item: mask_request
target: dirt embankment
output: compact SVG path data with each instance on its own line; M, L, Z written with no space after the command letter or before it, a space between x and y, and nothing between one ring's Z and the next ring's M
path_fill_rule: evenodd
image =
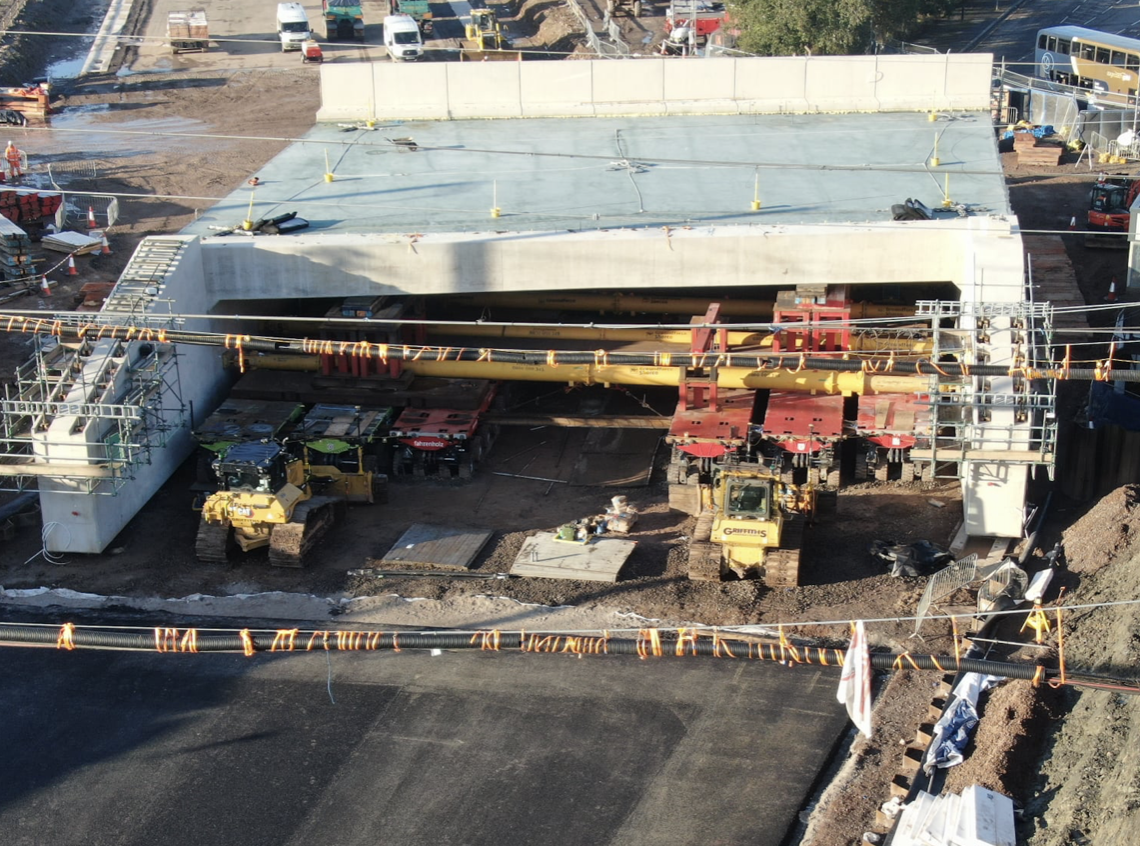
M1121 844L1134 842L1140 823L1140 697L1117 689L1066 689L1063 701L1068 711L1063 722L1055 722L1041 740L1042 755L1031 772L1037 775L1030 795L1025 796L1027 842L1032 846L1061 846L1086 843ZM1140 506L1140 486L1124 486L1104 498L1064 533L1064 547L1069 566L1066 606L1135 601L1140 597ZM1066 665L1109 676L1136 679L1140 656L1140 603L1069 611L1064 618L1064 648Z

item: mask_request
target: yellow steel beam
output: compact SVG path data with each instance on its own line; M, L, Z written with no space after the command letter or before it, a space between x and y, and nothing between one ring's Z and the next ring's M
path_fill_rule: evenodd
M541 365L495 362L418 361L404 361L403 368L418 376L552 382L587 385L606 384L678 387L683 369L676 367L607 365L603 364ZM922 393L929 390L929 381L926 377L814 370L755 370L737 367L722 367L717 370L719 387L797 391L824 394Z
M649 342L684 346L687 350L691 343L691 330L656 328L610 328L574 326L517 326L472 324L467 326L428 325L428 334L432 337L448 336L463 337L520 338L535 340L578 340L624 342ZM873 335L852 332L850 351L895 351L902 354L927 354L933 349L931 341L889 336L880 330ZM729 330L726 335L729 349L748 348L770 348L773 343L772 333Z
M563 293L528 292L524 294L489 294L453 295L448 297L449 302L474 306L494 306L507 308L577 310L619 313L650 313L704 315L711 302L708 298L681 297L661 297L623 294ZM720 316L769 319L773 314L774 301L766 300L720 300ZM914 306L886 305L871 303L853 303L851 309L851 318L856 319L879 317L914 317Z

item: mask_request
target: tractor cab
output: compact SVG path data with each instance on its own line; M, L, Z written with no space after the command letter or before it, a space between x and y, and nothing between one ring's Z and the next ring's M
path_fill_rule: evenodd
M301 488L304 483L302 461L288 455L280 444L273 442L248 442L235 444L213 461L212 466L222 490L234 492L274 494L289 483Z

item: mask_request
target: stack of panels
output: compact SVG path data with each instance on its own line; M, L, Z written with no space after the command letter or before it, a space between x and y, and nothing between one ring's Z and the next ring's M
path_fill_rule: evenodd
M31 250L32 246L30 238L25 231L5 217L0 217L0 272L4 280L10 281L34 275L34 263L39 259L33 258Z
M99 251L102 245L102 238L96 238L70 231L66 231L44 236L41 240L41 245L46 249L56 252L78 255L93 253Z

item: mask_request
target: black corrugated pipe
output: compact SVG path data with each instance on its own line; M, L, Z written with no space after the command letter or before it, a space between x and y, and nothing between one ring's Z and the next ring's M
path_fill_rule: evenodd
M659 640L655 648L647 638L597 638L560 635L530 635L518 632L492 632L475 634L410 632L404 633L303 631L296 634L291 649L281 642L279 633L248 632L249 644L254 652L323 650L338 651L392 651L410 649L486 650L581 654L606 654L659 656L715 656L759 660L798 662L792 654L775 644L763 644L713 637L684 642L668 639ZM178 644L189 630L157 629L153 632L108 631L73 628L66 641L76 648L217 652L243 652L247 643L241 634L194 633L193 649ZM971 659L955 660L954 656L871 654L872 668L880 669L962 670L1031 680L1039 674L1038 665L989 662ZM61 644L61 629L0 624L0 644ZM822 664L819 650L797 647L796 652L806 659L802 663ZM837 666L839 652L823 649L828 665ZM177 632L169 641L162 641L164 631ZM1057 672L1045 669L1046 676Z
M81 648L134 650L183 653L202 652L290 653L325 650L351 652L435 649L579 655L614 654L647 657L685 657L700 656L838 667L844 650L742 641L706 634L677 638L667 632L636 638L612 638L488 631L475 633L433 632L386 633L367 631L279 630L273 632L242 630L233 634L201 633L194 629L155 628L149 631L114 631L76 628L65 624L59 628L0 624L0 645L53 645L63 649ZM871 653L871 666L883 670L913 669L946 672L974 672L1025 680L1059 678L1062 671L1034 664L999 662L949 656ZM1066 669L1065 678L1070 684L1109 687L1128 694L1140 693L1138 680L1102 676Z

